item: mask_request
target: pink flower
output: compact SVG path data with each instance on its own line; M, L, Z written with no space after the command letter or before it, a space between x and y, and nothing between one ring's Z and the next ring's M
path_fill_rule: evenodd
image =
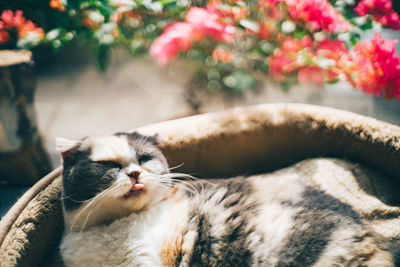
M374 94L379 96L383 94L386 98L390 99L396 97L400 100L400 59L396 52L394 45L396 41L392 40L386 40L385 42L379 34L375 34L374 39L363 43L357 43L354 49L356 58L355 61L356 64L355 69L355 85L361 88L367 93Z
M301 83L308 82L312 82L318 84L323 84L324 82L324 70L317 66L308 66L299 69L297 77L299 82Z
M276 21L282 20L286 15L282 10L279 5L283 0L259 0L258 3L257 9L266 17Z
M332 40L327 38L317 44L315 48L316 52L316 56L319 58L324 58L330 60L332 65L327 68L328 72L326 74L328 81L332 81L337 80L339 75L343 74L347 76L349 71L348 68L348 63L352 61L352 57L349 54L348 50L342 41L338 40Z
M243 6L235 6L227 5L223 4L221 0L209 0L207 4L207 10L218 10L219 13L225 18L229 18L236 22L237 22L246 17L250 14L250 10L247 7Z
M220 61L225 63L229 63L233 61L233 56L231 52L220 48L217 48L213 50L212 53L213 58Z
M150 49L150 55L156 59L160 65L166 65L170 61L176 57L180 51L184 51L188 50L191 46L192 41L201 38L196 32L192 25L188 23L182 22L177 22L172 24L165 29L164 33L157 38L153 43Z
M256 35L261 39L264 40L268 40L272 38L276 32L277 31L276 26L272 21L268 21L264 23L258 22L258 26L259 28L258 32L254 32L249 29L246 29L246 31Z
M325 81L333 81L337 80L340 74L348 75L348 63L352 60L344 43L339 40L331 40L327 38L318 43L314 43L310 37L306 35L302 40L298 40L290 38L284 41L281 47L275 50L268 60L270 74L277 81L284 81L288 75L295 75L297 72L297 78L299 82L311 82L321 84Z
M399 30L400 28L400 19L398 14L394 11L388 14L384 15L382 15L377 13L373 14L374 19L381 23L384 27L385 26L389 27L394 30Z
M166 65L170 61L176 57L180 51L187 51L191 46L193 41L198 41L204 38L204 36L211 36L216 42L233 42L233 37L234 27L225 23L219 21L221 17L218 11L211 11L203 8L191 7L186 17L186 22L177 22L167 27L162 35L155 39L150 49L150 54L157 59L158 63L162 65Z
M312 44L312 40L309 36L305 36L302 40L298 40L291 38L288 39L283 42L281 47L275 50L273 54L268 58L269 72L272 77L276 80L280 82L284 81L287 75L293 75L303 64L298 60L299 52L306 49L310 48Z
M337 12L335 8L326 0L282 0L287 4L289 13L293 20L308 23L313 30L323 30L331 32L346 31L350 29L350 24L345 20L341 14Z
M15 11L15 16L14 13L12 10L4 10L2 13L0 18L1 18L3 29L8 30L6 29L15 28L13 27L18 28L25 23L25 19L23 16L23 12L20 10Z
M305 36L300 40L299 40L291 38L288 39L283 42L281 47L284 52L287 53L291 53L295 52L296 53L301 50L308 47L311 47L312 43L312 40L310 36Z
M395 30L400 30L400 19L398 14L393 10L392 5L392 0L361 0L358 4L354 10L356 13L362 16L370 14L372 15L373 19L379 22L384 26L390 27Z
M354 9L355 13L356 12L361 16L369 14L371 11L375 12L388 13L392 11L392 5L391 0L361 0L358 4Z
M0 17L1 21L0 22L0 27L1 35L0 42L10 41L11 37L6 31L12 30L13 29L17 29L18 37L21 38L25 37L29 33L36 33L40 37L44 37L44 31L40 28L35 26L34 22L27 20L23 17L23 13L20 9L14 12L10 10L4 10Z
M233 39L233 34L235 30L235 27L227 24L220 21L222 17L218 11L205 9L203 8L193 7L189 9L189 10L186 16L186 21L193 26L196 30L205 35L211 36L215 41L220 42L224 41L227 42L233 42L234 38Z

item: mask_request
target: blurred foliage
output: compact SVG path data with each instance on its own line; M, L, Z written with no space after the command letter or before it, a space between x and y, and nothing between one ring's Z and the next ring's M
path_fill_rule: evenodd
M373 42L374 47L361 45L359 41L364 31L385 26L394 29L400 28L400 21L392 9L382 9L381 0L368 0L374 4L374 9L365 10L365 0L358 1L346 0L252 0L248 1L234 0L46 0L16 0L0 2L1 19L0 24L0 49L10 48L33 49L38 46L47 48L57 52L73 41L78 40L84 45L91 45L98 56L99 69L105 70L109 62L111 48L124 47L134 56L146 56L149 52L161 65L165 65L179 55L191 60L203 63L199 65L199 73L208 80L206 87L211 93L226 90L241 93L254 87L258 83L254 76L270 75L282 85L282 89L286 91L296 82L334 83L341 80L345 80L369 93L380 95L391 98L400 96L400 80L385 73L381 76L379 69L388 69L384 62L375 63L382 58L391 58L390 68L397 68L398 57L391 49L392 43L386 41L386 45L376 36ZM399 1L393 1L393 9L398 11L400 7ZM356 58L351 55L352 47L358 47ZM380 54L380 58L366 57L367 53ZM384 48L388 50L386 54L378 52ZM387 19L391 15L391 20Z

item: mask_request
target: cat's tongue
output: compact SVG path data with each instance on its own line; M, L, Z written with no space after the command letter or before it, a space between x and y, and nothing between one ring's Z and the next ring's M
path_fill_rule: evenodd
M137 183L133 185L132 189L136 191L138 190L142 190L144 188L144 184L138 183Z
M128 198L135 195L139 194L144 188L144 184L136 182L136 183L132 185L131 189L126 193L125 193L123 197L126 198Z

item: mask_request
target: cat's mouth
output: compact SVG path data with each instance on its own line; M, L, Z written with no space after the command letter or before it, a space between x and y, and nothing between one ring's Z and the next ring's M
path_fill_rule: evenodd
M144 190L144 184L141 183L136 180L134 180L131 189L123 195L124 200L125 199L129 198L133 196L135 196L143 192Z

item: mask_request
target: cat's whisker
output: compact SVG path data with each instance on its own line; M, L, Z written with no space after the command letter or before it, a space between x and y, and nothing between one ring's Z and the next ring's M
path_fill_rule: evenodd
M179 183L179 187L187 191L189 191L194 195L198 194L199 192L197 188L192 184L184 180L195 181L199 180L199 179L190 175L182 173L166 173L168 174L163 174L158 176L159 180L163 182L164 184L168 184L170 186L178 185ZM200 183L201 189L200 191L204 189L204 187L202 183ZM179 179L179 178L183 178L184 179Z
M171 167L166 170L170 171L181 167L185 164L184 163L180 163L182 164L179 164L175 166Z
M87 205L83 208L79 211L79 212L74 218L73 222L71 223L70 230L72 231L73 228L75 224L81 215L85 210L89 208L95 203L97 199L101 198L106 194L118 187L116 185L112 185L112 186L101 192L94 197L88 200L82 202L87 203Z
M62 196L59 198L61 200L70 199L72 198L69 196L63 196L65 197ZM72 199L74 202L75 200Z
M68 199L75 202L80 203L85 203L90 201L97 197L98 197L99 194L101 194L105 193L106 190L105 190L101 192L95 196L91 198L84 200L76 200L71 198L71 196L68 196L60 197L60 200L63 200ZM96 184L87 184L91 186L96 186ZM109 187L107 190L110 189Z
M98 205L91 210L86 217L84 222L80 230L80 232L81 234L84 229L86 225L91 214L95 211L103 204L104 200L104 197L98 204Z
M165 177L170 178L168 177L176 178L186 178L190 180L195 181L199 180L199 179L191 175L182 173L166 173L168 174L163 174L158 177L163 178Z
M192 188L189 186L183 184L177 183L174 184L166 184L168 185L159 184L160 186L168 188L171 188L175 186L183 190L192 194L193 195L199 194L197 190Z
M182 180L166 179L168 180L159 180L158 184L167 186L169 188L176 186L182 189L190 192L194 195L199 193L195 187L191 184Z
M171 186L160 183L158 185L164 188L169 189L173 187Z
M60 197L60 200L64 200L69 199L71 201L79 203L83 203L87 202L92 199L94 198L94 197L90 199L86 200L76 200L71 198L71 196L66 196L64 197Z
M168 180L174 184L172 185L175 185L181 188L191 192L191 193L195 195L199 194L199 190L192 184L188 182L183 180L175 179L172 178ZM203 186L201 189L203 190ZM201 184L200 184L201 186L203 185Z

